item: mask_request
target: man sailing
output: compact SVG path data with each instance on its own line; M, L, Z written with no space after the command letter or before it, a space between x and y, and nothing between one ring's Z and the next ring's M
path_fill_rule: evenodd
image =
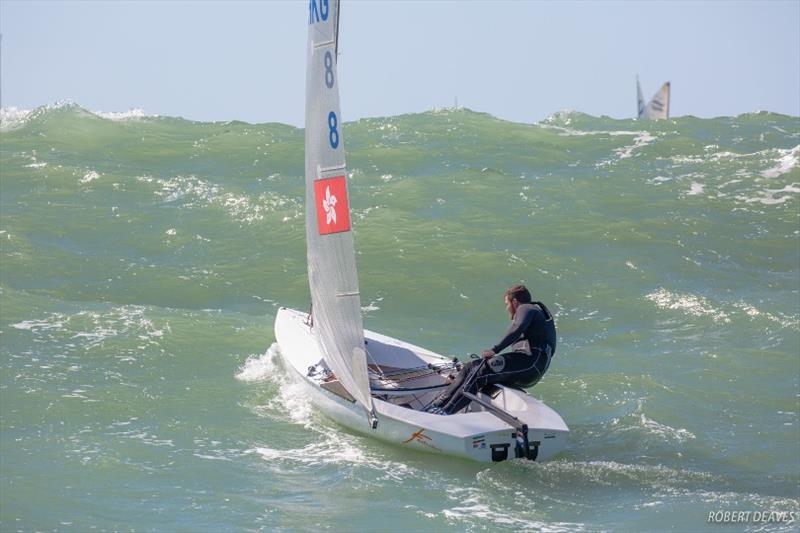
M500 384L524 388L528 388L538 383L549 367L551 359L556 350L556 332L554 318L545 305L540 302L533 302L529 290L523 285L514 285L504 292L504 301L512 323L506 335L490 349L482 351L481 358L466 363L444 392L431 403L427 410L436 414L450 414L458 412L468 405L471 400L462 394L464 391L474 394L487 385ZM510 346L512 351L505 353L499 353Z

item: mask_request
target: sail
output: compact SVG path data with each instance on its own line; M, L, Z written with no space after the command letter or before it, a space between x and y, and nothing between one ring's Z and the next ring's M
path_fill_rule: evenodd
M350 224L346 164L339 101L337 65L337 30L339 2L332 0L310 0L306 82L305 164L306 186L306 229L309 284L312 302L313 329L326 363L344 387L370 414L373 410L369 384L353 236Z
M669 117L670 82L664 83L660 89L646 106L643 106L643 102L641 94L641 89L637 79L637 85L639 104L639 112L638 117L641 119L664 119Z
M642 93L641 87L639 82L638 75L637 78L637 116L640 120L643 116L645 109L645 104Z

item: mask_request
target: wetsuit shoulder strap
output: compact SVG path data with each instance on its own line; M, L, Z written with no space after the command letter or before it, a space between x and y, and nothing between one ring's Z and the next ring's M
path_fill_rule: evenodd
M530 302L534 305L539 306L544 314L546 322L547 321L553 321L554 319L552 314L544 303L539 301L533 301L535 302Z

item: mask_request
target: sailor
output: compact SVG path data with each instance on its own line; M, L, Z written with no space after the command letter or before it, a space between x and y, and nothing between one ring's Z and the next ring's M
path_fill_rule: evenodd
M481 357L465 364L445 391L431 403L427 411L438 414L449 414L458 412L471 401L463 394L463 390L474 394L479 390L489 384L500 384L523 388L528 388L538 383L547 370L556 348L556 332L553 316L542 302L532 302L531 294L524 285L514 285L504 292L504 301L512 323L506 335L493 347L482 352ZM511 352L500 353L510 345Z

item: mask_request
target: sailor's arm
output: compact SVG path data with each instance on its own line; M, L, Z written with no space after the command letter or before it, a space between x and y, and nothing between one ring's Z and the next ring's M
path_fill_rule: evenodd
M489 350L486 350L481 354L485 357L490 357L500 352L518 340L528 327L533 319L534 314L534 310L532 306L524 306L523 308L519 308L516 313L513 321L508 331L502 340Z

